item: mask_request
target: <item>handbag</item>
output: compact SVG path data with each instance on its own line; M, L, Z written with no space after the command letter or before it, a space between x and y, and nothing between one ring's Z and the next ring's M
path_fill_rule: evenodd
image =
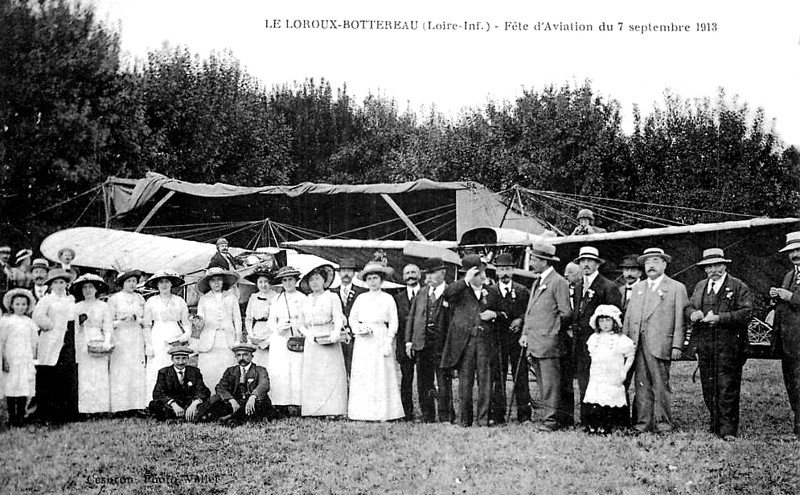
M290 327L291 335L287 341L287 349L292 352L297 352L299 353L304 352L305 338L302 336L295 336L292 328ZM287 313L291 322L291 312L288 304L288 300L285 290L283 293L286 304L287 309Z

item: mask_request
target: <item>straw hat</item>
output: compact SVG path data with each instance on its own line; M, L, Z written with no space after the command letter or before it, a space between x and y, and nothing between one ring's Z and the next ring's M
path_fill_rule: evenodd
M577 263L582 259L591 259L596 261L601 265L605 263L605 260L599 257L599 252L597 248L590 246L585 246L580 248L579 255L572 262Z
M554 245L543 242L535 242L532 246L530 252L531 255L541 259L558 262L561 259L556 256L555 257L556 249Z
M206 270L205 276L198 281L196 287L198 292L205 294L211 290L209 283L212 277L221 277L223 280L223 290L227 290L239 281L239 276L237 273L226 270L219 267L213 267Z
M37 258L39 259L34 259L32 263L28 269L32 270L36 268L42 268L46 270L49 270L50 266L47 260L42 258Z
M77 278L72 284L69 289L70 293L71 293L78 298L82 297L82 286L88 283L90 283L94 285L98 293L103 293L108 292L109 287L107 283L99 276L91 273L87 273Z
M591 317L589 322L591 329L597 329L596 323L598 318L602 316L612 318L617 324L621 329L622 325L621 316L622 315L621 310L617 307L613 305L599 305L596 309L594 313Z
M281 279L292 277L299 280L301 274L299 270L291 266L284 266L279 269L275 275L275 280L279 283L283 280Z
M66 283L70 283L74 280L75 276L72 272L67 271L61 268L57 268L49 270L47 278L44 283L45 285L49 285L54 281L58 279L63 279Z
M4 295L3 300L3 306L8 312L13 313L13 311L11 307L11 303L14 298L22 296L28 298L28 309L27 313L31 312L36 302L34 296L29 290L20 288L16 288L9 291Z
M785 247L779 250L779 252L783 252L790 251L800 248L800 231L797 231L786 234L786 243Z
M724 264L731 263L731 260L725 258L723 249L719 248L710 248L703 251L703 256L701 260L695 264L698 266L701 266L719 264Z
M156 272L144 283L145 287L152 289L157 289L158 281L162 279L168 279L172 284L173 288L177 286L182 285L184 281L181 275L175 271L170 269L164 269Z
M371 274L377 274L384 280L390 277L394 273L393 269L380 263L374 262L368 262L365 266L363 270L357 275L360 280L366 280L366 277Z
M642 255L637 258L637 262L643 265L646 259L650 257L661 257L665 262L669 263L672 261L672 257L664 252L664 250L660 248L647 248Z

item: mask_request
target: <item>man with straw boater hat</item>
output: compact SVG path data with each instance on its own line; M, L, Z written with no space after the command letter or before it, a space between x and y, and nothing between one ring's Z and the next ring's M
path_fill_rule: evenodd
M684 339L684 314L688 300L685 286L667 276L665 270L672 257L659 248L649 248L636 260L644 266L647 279L635 284L624 318L623 331L637 346L635 361L635 410L634 427L637 432L653 431L657 433L667 433L672 431L671 408L671 392L669 382L670 361L681 358Z
M268 393L271 388L267 369L252 362L256 346L246 342L234 344L231 349L235 356L237 364L226 369L215 389L215 394L211 397L208 410L201 420L206 421L220 420L228 421L257 421L267 417L271 410L271 403Z
M553 268L553 263L561 260L556 255L556 246L538 241L530 249L531 258L530 265L533 272L540 275L532 288L525 315L522 334L518 344L526 350L526 355L530 357L538 381L543 408L542 422L538 427L540 431L553 431L574 426L574 395L572 382L571 359L572 342L568 334L568 328L572 315L569 299L569 283Z
M746 359L745 352L748 342L748 325L753 306L750 290L743 282L727 273L727 267L731 262L720 248L711 248L703 251L702 259L695 264L703 268L708 278L696 284L685 313L692 323L692 341L696 343L698 364L704 401L710 414L711 432L728 442L737 436L739 418L739 403L742 373L742 368Z
M611 305L619 308L621 304L620 292L614 283L599 273L598 268L606 262L600 257L597 248L590 246L580 247L579 256L572 261L581 267L582 276L575 287L573 298L573 325L574 358L575 372L579 387L580 399L579 403L582 404L589 381L589 376L591 361L587 343L594 330L590 324L590 319L599 305Z
M776 287L770 288L770 295L776 303L776 307L772 343L775 355L781 358L784 381L791 408L794 415L793 434L800 440L800 231L787 234L785 247L778 251L787 253L790 261L794 266L784 277L780 288Z
M158 372L156 383L153 393L153 399L150 403L148 409L155 418L160 420L171 419L185 419L189 421L198 421L208 406L210 391L204 382L202 374L199 368L188 365L189 356L194 352L189 346L182 344L173 344L168 351L173 363L172 365L162 368Z

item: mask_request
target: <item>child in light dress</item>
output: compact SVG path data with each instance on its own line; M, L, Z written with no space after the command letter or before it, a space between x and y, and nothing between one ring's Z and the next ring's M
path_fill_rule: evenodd
M38 332L38 328L28 314L32 308L34 300L33 296L27 289L14 289L5 294L3 305L11 314L0 318L0 355L2 359L3 382L4 386L2 391L6 396L10 426L21 426L25 416L28 399L35 395L36 361L36 351Z
M623 428L630 425L630 417L624 383L635 356L635 345L631 339L621 333L622 326L620 309L612 305L599 305L590 319L590 325L595 331L588 340L587 344L591 360L589 382L584 399L584 407L587 412L584 425L587 432L597 434L609 434L616 428Z

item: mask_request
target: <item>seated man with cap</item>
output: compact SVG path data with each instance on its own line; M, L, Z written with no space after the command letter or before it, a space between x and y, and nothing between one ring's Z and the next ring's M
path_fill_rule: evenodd
M189 421L195 421L199 419L207 406L207 401L210 395L210 391L203 381L202 374L198 368L188 365L188 359L193 350L185 345L173 345L168 351L174 365L162 368L158 371L157 380L153 392L153 399L150 403L148 409L155 418L161 420L169 419L184 418Z
M210 259L209 264L207 268L211 268L216 267L221 268L224 270L235 271L238 265L234 256L230 254L228 249L229 245L227 240L224 238L219 238L216 242L217 253Z
M256 346L249 343L238 343L231 347L238 364L227 368L215 389L215 394L211 397L209 409L202 419L203 421L226 420L259 420L269 416L272 406L268 393L270 389L270 383L267 369L252 362Z

